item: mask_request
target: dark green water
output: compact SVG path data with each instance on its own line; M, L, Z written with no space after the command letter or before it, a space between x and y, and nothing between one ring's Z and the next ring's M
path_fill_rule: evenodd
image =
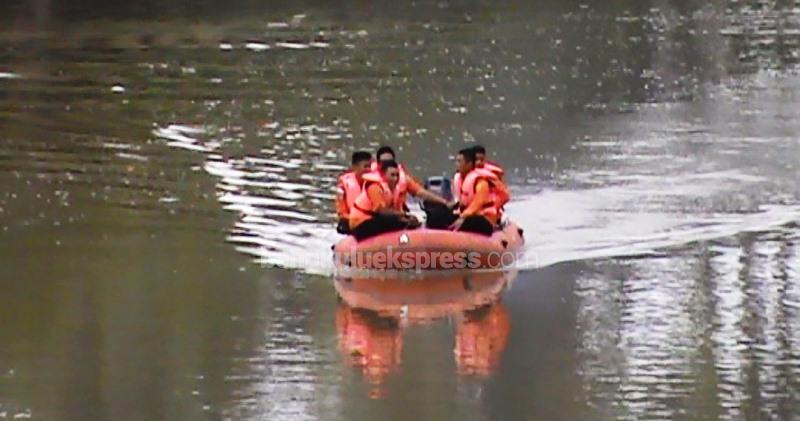
M792 419L800 414L800 171L800 72L800 3L789 1L462 2L349 2L168 2L48 2L43 0L0 5L0 350L0 419L716 419ZM516 198L507 211L527 232L526 260L516 276L440 280L428 291L359 290L338 299L330 265L332 185L352 150L391 144L417 176L450 173L453 150L479 141L505 166Z

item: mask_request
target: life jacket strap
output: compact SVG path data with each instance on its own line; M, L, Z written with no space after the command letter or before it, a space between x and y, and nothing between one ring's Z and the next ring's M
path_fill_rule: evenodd
M369 210L364 209L357 204L354 203L354 208L371 216L373 216L377 213L375 211Z
M494 201L488 201L488 202L484 204L481 208L484 209L494 207ZM464 211L468 206L463 204L459 203L459 211Z

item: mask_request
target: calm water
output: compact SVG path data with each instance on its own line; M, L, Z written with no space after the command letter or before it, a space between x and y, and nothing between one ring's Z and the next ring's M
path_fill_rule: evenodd
M265 6L253 1L108 4L87 0L68 4L14 1L0 7L0 266L0 419L685 419L790 419L800 414L800 1L727 1L483 2L352 2L344 6L312 1ZM409 280L332 279L329 246L338 239L332 228L332 186L352 150L390 143L417 176L450 173L452 151L478 141L506 166L515 196L508 213L527 230L526 260L518 272Z

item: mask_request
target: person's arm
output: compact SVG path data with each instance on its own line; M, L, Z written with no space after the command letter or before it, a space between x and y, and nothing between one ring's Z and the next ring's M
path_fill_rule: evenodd
M453 177L451 184L452 190L452 201L448 202L447 207L451 209L454 214L458 214L459 205L461 192L460 192L462 180L461 174L458 172L456 172Z
M471 204L461 213L462 217L465 217L477 214L481 209L483 209L490 199L490 194L489 183L485 180L479 180L476 185L476 190L475 197Z
M477 214L480 210L484 208L485 204L490 200L489 195L489 183L485 180L479 180L476 185L476 191L474 200L470 204L465 210L461 212L461 218Z
M493 162L489 162L487 166L489 170L493 172L500 180L504 182L504 180L505 170L501 167Z
M343 185L340 182L337 186L337 191L335 199L335 206L337 215L340 219L347 218L349 213L349 210L347 206L346 191Z
M496 199L499 201L494 205L501 207L510 201L511 195L510 191L505 183L501 181L495 185L496 191Z
M479 180L476 185L476 190L475 197L470 205L460 213L460 215L456 221L450 226L451 229L458 230L464 222L465 218L478 213L490 199L489 194L489 183L485 180Z
M388 215L401 215L404 213L391 208L391 206L384 201L383 194L381 187L377 184L371 184L367 189L367 193L373 206L372 211L377 214Z
M425 200L441 204L447 206L448 204L447 200L436 194L424 188L413 178L409 177L408 180L408 192L415 196Z

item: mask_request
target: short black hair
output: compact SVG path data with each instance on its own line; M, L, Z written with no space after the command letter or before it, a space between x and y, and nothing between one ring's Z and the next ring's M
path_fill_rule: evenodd
M477 154L481 154L485 155L486 154L486 150L484 146L480 145L476 145L472 147L472 148L476 155Z
M390 168L398 168L398 165L396 161L392 160L384 160L380 162L380 170L383 174L384 173Z
M364 161L369 161L372 159L372 155L369 152L361 150L360 150L353 152L351 158L351 164L353 164L354 165Z
M474 149L475 148L465 148L458 151L458 154L463 156L465 160L465 161L469 162L474 163L476 159L476 153Z
M394 151L390 146L386 146L384 145L379 148L376 153L376 159L380 159L380 156L385 153L390 153L394 159L395 157L396 159L396 155Z

